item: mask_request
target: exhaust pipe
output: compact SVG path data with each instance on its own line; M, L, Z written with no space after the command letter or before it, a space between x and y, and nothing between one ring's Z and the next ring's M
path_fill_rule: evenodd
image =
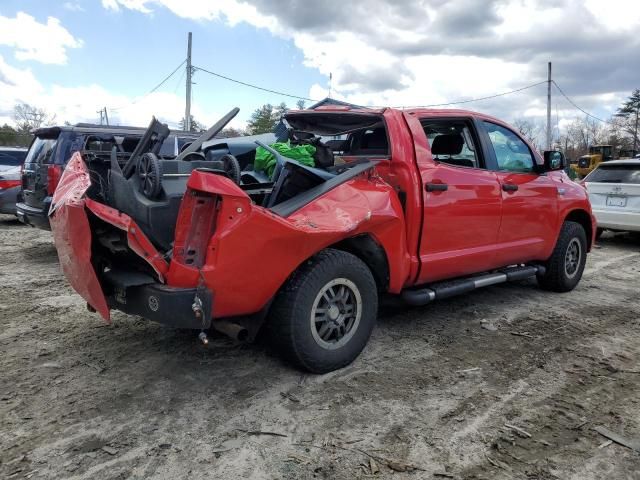
M248 339L249 333L247 329L241 325L224 320L219 321L212 321L211 326L217 331L222 333L235 340L240 341L245 341Z

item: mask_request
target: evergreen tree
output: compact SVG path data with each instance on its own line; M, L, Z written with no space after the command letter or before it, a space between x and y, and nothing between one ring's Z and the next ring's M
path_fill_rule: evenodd
M618 110L617 116L624 118L630 122L630 125L633 125L632 130L628 133L632 132L633 138L633 148L634 154L638 153L638 132L640 109L640 89L635 89L628 99L623 104Z

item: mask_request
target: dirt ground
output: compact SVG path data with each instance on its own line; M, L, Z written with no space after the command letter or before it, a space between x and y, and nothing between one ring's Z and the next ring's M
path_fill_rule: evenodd
M365 353L350 367L322 376L302 374L257 345L238 345L223 337L214 337L208 349L199 344L193 332L172 330L116 312L112 326L106 326L69 287L60 273L50 233L22 226L10 217L0 215L0 478L139 479L145 478L286 479L427 478L485 479L640 479L640 452L612 443L593 429L600 426L640 445L640 239L607 233L589 258L583 281L572 294L552 294L539 290L533 281L496 286L421 308L383 311Z

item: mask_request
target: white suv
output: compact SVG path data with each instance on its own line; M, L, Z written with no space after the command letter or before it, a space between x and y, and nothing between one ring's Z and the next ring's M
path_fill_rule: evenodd
M640 159L610 161L599 164L582 182L588 191L594 214L597 220L598 234L605 229L623 231L640 231Z

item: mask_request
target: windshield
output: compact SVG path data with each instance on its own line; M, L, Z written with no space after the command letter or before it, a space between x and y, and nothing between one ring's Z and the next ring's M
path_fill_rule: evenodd
M623 165L619 164L617 165L601 165L585 178L586 182L619 183L636 184L640 184L640 164Z

